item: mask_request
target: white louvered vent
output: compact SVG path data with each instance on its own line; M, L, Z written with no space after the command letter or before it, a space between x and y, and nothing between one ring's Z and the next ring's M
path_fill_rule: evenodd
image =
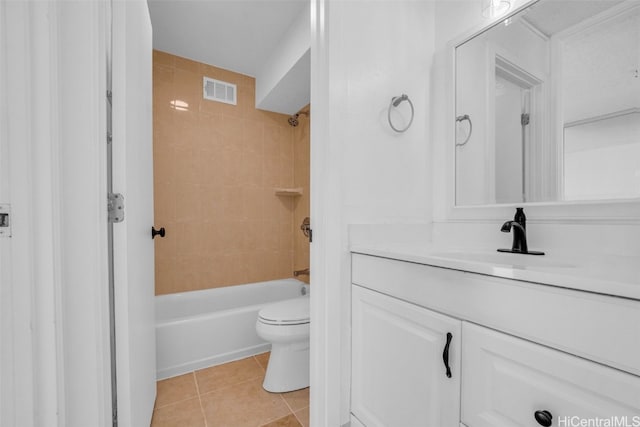
M237 105L237 88L235 84L230 83L213 79L204 76L203 81L203 95L204 99L235 105Z

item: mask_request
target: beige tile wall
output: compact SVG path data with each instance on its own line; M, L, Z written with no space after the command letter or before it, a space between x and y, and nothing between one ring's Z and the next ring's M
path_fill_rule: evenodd
M274 187L294 187L294 129L286 123L288 116L255 109L255 82L254 78L154 50L153 59L154 170L155 226L166 228L166 238L156 240L156 295L291 277L294 263L294 210L300 203L291 198L275 196ZM202 95L202 79L203 75L236 84L238 92L238 106L203 100ZM180 101L189 105L184 109L172 108L172 101Z
M304 218L310 216L310 123L309 116L299 115L299 125L294 128L294 142L293 146L294 158L294 186L299 187L303 189L303 195L294 201L293 223L294 227L294 243L293 241L294 257L293 262L295 271L309 267L310 248L308 239L304 236L300 228ZM299 276L298 278L309 283L309 276ZM309 105L302 111L310 111Z

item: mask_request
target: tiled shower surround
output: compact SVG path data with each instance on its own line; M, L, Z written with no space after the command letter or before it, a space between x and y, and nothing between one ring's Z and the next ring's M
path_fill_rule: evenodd
M287 123L288 116L255 109L255 79L250 77L154 50L153 63L154 174L155 226L166 228L166 238L156 238L155 249L156 295L291 277L293 269L308 268L308 246L299 229L299 224L309 211L309 119L301 115L299 127L293 128ZM237 106L202 99L203 75L237 85ZM276 196L275 188L303 187L303 197Z

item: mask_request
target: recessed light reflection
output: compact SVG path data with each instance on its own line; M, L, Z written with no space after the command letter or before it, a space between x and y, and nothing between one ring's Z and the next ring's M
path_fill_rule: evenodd
M482 4L483 16L486 18L494 18L503 15L510 9L511 5L510 0L482 0Z
M174 100L170 101L170 103L171 108L173 108L179 111L187 111L189 106L190 105L186 102L181 100Z

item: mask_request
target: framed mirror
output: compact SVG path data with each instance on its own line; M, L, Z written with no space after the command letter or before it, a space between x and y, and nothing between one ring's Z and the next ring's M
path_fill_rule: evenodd
M526 8L455 46L455 206L639 199L640 195L640 0L539 0Z

